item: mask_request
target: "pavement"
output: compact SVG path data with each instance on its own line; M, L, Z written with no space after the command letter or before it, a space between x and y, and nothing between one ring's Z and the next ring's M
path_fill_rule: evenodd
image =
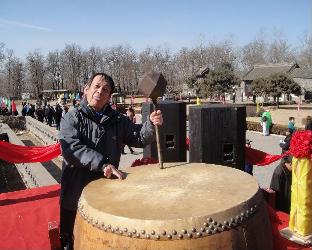
M279 145L280 141L280 140L285 138L285 136L276 135L272 134L268 136L263 136L260 132L250 131L246 131L246 139L250 139L252 141L251 143L251 147L262 151L273 155L280 155L281 153L281 149ZM278 161L266 166L254 166L253 169L254 176L257 180L260 186L261 187L265 188L270 186L270 184L271 178L275 168L279 163L281 161Z

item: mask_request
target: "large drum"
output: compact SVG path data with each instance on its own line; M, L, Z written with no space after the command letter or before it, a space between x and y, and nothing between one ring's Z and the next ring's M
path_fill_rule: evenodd
M200 163L165 163L165 169L159 169L157 165L148 165L126 169L127 176L125 180L100 179L89 184L85 188L81 196L74 230L75 238L75 249L112 249L116 250L135 249L176 250L197 249L237 249L268 250L272 249L271 229L265 203L257 182L253 177L239 170L222 166Z

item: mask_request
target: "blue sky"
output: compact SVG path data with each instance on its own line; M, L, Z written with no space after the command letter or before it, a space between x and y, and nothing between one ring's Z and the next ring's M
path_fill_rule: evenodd
M219 42L229 38L233 39L235 45L243 45L251 41L261 33L268 40L273 39L275 33L288 40L295 47L299 47L305 32L311 35L312 23L312 0L263 0L259 1L245 0L188 0L159 0L155 1L131 0L89 0L79 1L53 0L48 1L42 0L0 0L0 42L4 42L7 48L13 49L17 56L24 57L28 52L38 49L43 53L57 49L63 49L66 43L76 43L86 49L93 45L103 47L109 47L121 44L128 44L136 50L140 51L148 46L166 46L176 51L183 47L194 47L203 42L215 41Z

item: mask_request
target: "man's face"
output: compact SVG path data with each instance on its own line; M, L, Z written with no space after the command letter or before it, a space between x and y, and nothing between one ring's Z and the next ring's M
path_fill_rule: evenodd
M86 93L87 100L89 105L96 111L100 111L110 100L111 94L111 89L110 84L105 81L101 75L97 75L93 80L91 84L91 85L86 87L84 92Z
M290 171L292 171L292 163L285 163L286 168Z

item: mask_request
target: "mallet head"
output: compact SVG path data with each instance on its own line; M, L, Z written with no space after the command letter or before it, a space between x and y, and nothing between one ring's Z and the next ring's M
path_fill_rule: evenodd
M140 81L138 85L139 92L145 96L150 98L154 101L165 93L167 82L162 74L162 73L152 71L145 74L144 75L142 79Z

